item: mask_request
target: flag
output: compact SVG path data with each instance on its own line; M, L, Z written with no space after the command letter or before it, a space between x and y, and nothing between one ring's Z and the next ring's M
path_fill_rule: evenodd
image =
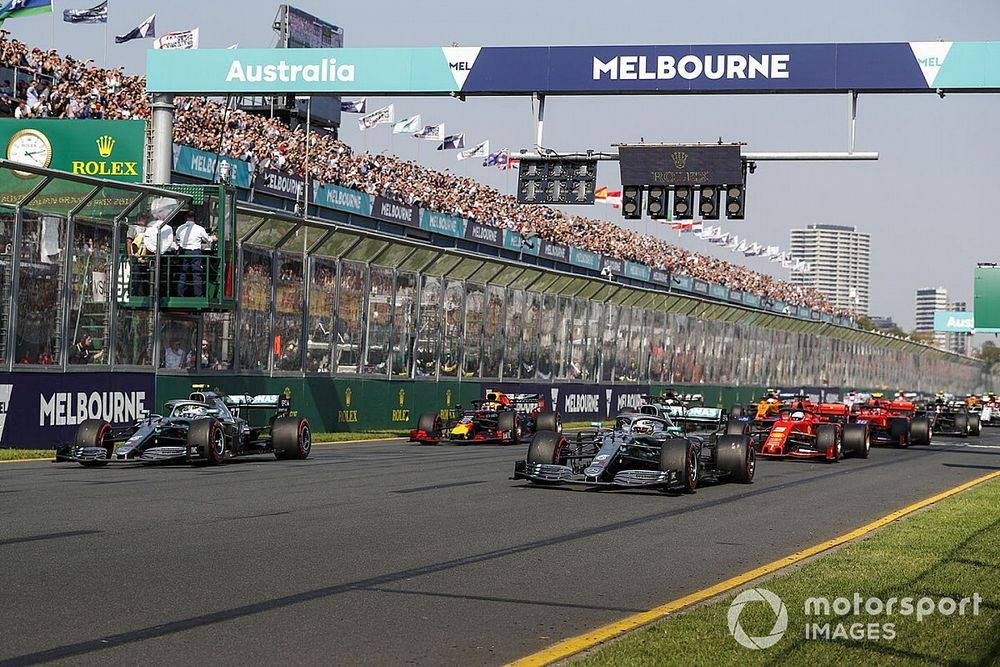
M793 261L790 257L788 258L783 259L781 263L783 268L788 269L792 268L793 264Z
M483 167L498 166L502 160L505 164L509 153L509 149L505 148L490 154L483 160Z
M52 0L7 0L0 5L0 26L7 18L17 18L52 12Z
M519 158L508 157L506 164L498 165L499 169L507 170L514 169L518 169L521 161ZM618 199L620 204L620 196Z
M733 252L744 252L749 249L750 245L745 239L739 243L737 247L733 249Z
M199 40L199 28L189 30L169 32L154 40L153 44L153 48L166 50L171 49L197 49Z
M361 98L360 100L350 101L341 101L341 111L349 113L366 113L366 98Z
M362 131L372 128L379 124L394 123L394 104L389 105L364 116L359 119L359 127Z
M239 42L237 42L233 44L225 48L228 50L235 49L239 48Z
M115 44L121 44L136 39L155 37L155 13L144 20L141 24L124 35L115 36Z
M762 253L762 246L754 241L744 252L745 257L757 256Z
M691 225L691 231L700 234L703 230L703 220L695 220Z
M413 133L420 125L421 117L419 114L402 120L395 123L392 128L392 134Z
M460 152L457 156L457 160L461 160L478 157L483 157L489 154L489 140L486 140L476 145L474 148Z
M445 137L437 148L437 150L450 150L464 148L465 145L464 140L464 133L453 135L449 135Z
M445 125L442 123L434 125L428 125L414 133L412 136L417 139L426 140L443 141L445 138L444 131Z
M75 23L107 23L108 19L108 2L107 0L90 9L68 9L63 11L63 18L64 22Z
M734 234L730 239L726 247L730 249L734 249L737 248L740 242L739 237Z
M720 245L723 245L727 243L729 238L729 233L722 233L713 237L711 240L712 243Z
M775 256L779 254L780 250L779 246L768 246L763 253L765 257L770 258Z

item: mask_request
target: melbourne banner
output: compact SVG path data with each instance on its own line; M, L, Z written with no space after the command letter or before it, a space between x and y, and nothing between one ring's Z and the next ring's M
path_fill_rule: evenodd
M246 162L232 158L225 157L220 160L217 154L196 149L189 146L174 144L174 170L179 173L214 182L219 180L221 163L217 166L217 162L229 163L232 184L238 188L249 189L251 185L250 165Z
M732 92L737 93L785 92L792 93L864 91L924 92L937 90L1000 90L1000 45L996 42L941 42L591 46L287 49L201 49L151 50L147 52L147 91L202 94L223 93L300 93L323 92L391 96L397 94L506 94L549 93L579 94Z
M417 207L404 204L377 195L374 200L371 214L373 218L412 227L418 227L420 222L419 211Z
M372 209L372 200L369 194L331 184L325 184L316 188L314 192L314 203L322 207L349 212L365 216L370 216Z
M67 120L63 119L0 119L0 141L5 148L5 159L38 167L55 169L82 175L137 183L143 180L144 121ZM34 177L26 172L18 172L25 182L25 190L33 186Z
M43 449L72 441L77 425L88 419L103 419L115 425L123 425L139 418L144 410L154 409L154 373L90 372L84 373L0 373L0 446L6 447Z
M254 188L256 192L293 199L298 199L302 194L304 187L304 179L273 170L263 170L255 179Z

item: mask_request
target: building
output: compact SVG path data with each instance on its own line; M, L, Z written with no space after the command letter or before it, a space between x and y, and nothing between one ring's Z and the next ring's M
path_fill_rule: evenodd
M824 294L835 308L849 310L860 315L867 315L869 304L870 234L857 231L857 227L847 226L814 224L802 229L791 229L790 249L794 258L807 262L812 268L811 272L791 271L790 280L792 284L813 288Z
M947 339L947 334L940 332L934 333L934 312L940 310L948 310L947 290L941 286L936 288L921 288L916 291L915 310L915 331L920 332L933 333L936 346L942 349L946 349Z
M891 316L878 316L873 315L868 318L869 320L876 329L883 331L898 329L899 327L892 318Z
M971 335L967 333L955 332L945 333L946 339L945 344L948 351L958 354L968 355L970 351L970 347ZM955 311L967 312L967 302L953 302L949 304L948 310Z

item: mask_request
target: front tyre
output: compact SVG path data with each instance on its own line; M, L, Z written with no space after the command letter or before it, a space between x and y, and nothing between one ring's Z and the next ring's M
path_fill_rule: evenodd
M844 426L843 435L843 448L846 454L860 458L868 458L870 451L870 439L867 425L863 424L848 424Z
M536 432L551 432L559 434L562 432L562 424L560 415L556 412L547 412L537 415L535 427Z
M85 467L97 467L106 465L112 454L111 427L107 421L100 419L88 419L81 423L77 428L74 439L74 448L94 448L105 449L107 459L99 460L80 461L81 465Z
M665 441L661 448L659 466L660 472L675 472L683 493L691 494L695 492L700 473L697 452L693 443L683 438L672 438Z
M750 437L745 435L721 435L716 444L716 466L720 472L727 473L732 481L745 484L752 483L755 474L756 458L756 452L753 447Z
M556 465L560 464L560 456L564 440L559 434L551 431L540 431L535 434L529 447L526 460L528 464L535 464Z
M304 460L308 458L311 452L311 429L306 418L285 416L277 418L273 423L271 435L272 439L272 445L275 457L280 460Z
M187 445L189 453L195 447L198 457L203 459L210 465L220 465L224 460L226 447L224 430L220 421L213 418L205 418L194 421L189 428L187 436Z

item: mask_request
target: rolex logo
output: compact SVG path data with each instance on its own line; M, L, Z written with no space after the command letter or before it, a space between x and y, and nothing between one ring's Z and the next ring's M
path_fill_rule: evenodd
M103 135L96 140L97 148L98 146L99 153L102 158L108 158L112 153L116 140L112 137L108 135Z
M352 390L349 386L345 390L345 402L348 407L351 405L352 399Z
M399 400L399 406L403 406L405 402L405 390L400 388L398 396Z
M685 166L689 156L686 152L679 151L673 153L671 157L673 158L674 166L678 169L683 169Z

